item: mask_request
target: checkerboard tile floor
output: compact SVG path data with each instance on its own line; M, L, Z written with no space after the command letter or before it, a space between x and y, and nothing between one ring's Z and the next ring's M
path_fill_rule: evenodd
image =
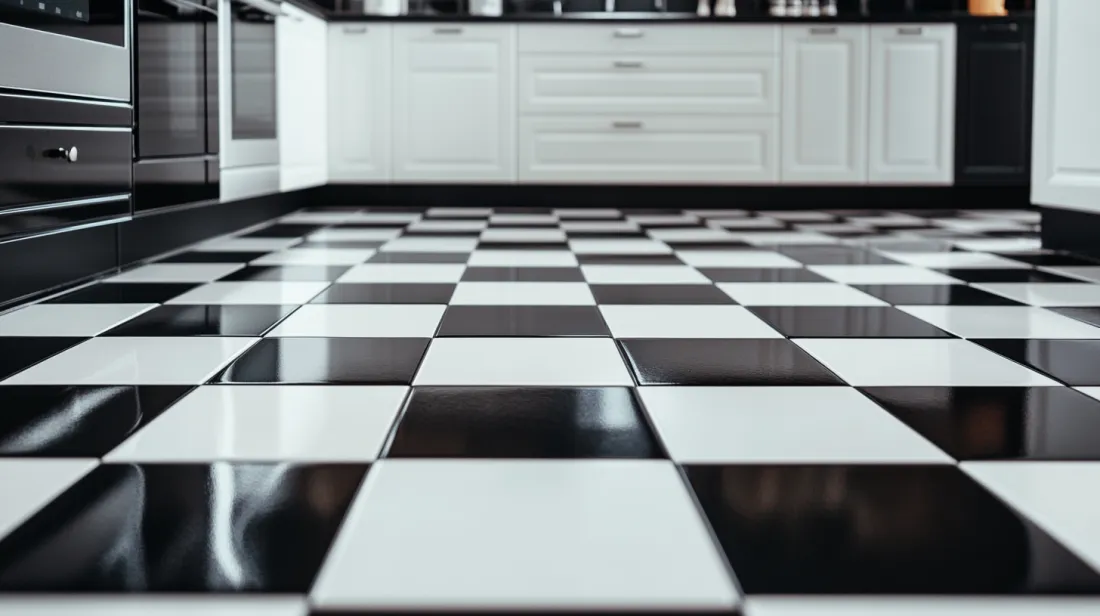
M1025 211L803 212L372 208L315 208L214 240L0 317L0 614L285 616L406 611L639 611L720 612L762 616L1096 616L1100 609L1100 263L1039 250L1037 213Z

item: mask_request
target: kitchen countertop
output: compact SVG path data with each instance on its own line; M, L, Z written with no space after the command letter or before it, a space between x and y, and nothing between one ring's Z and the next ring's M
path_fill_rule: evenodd
M387 16L339 13L329 12L326 17L329 21L344 22L383 22L406 23L458 22L467 23L545 23L556 22L573 24L584 23L719 23L778 24L787 23L820 24L905 23L960 23L964 22L993 23L1034 19L1034 12L1022 12L1003 17L987 17L953 12L863 15L843 15L835 17L774 17L767 15L746 15L735 17L701 17L688 13L568 13L558 16L542 13L508 14L498 17L488 17L465 15L415 15ZM287 0L297 3L307 0Z

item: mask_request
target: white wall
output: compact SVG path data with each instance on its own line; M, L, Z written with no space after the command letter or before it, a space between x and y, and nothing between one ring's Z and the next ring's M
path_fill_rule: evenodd
M1032 187L1031 200L1038 205L1100 213L1100 0L1043 0L1037 4Z

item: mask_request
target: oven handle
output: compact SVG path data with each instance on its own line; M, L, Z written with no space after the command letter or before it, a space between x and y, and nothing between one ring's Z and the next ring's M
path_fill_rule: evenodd
M282 2L278 0L232 0L235 2L239 2L260 11L276 17L288 17L297 21L301 21L301 18L292 15L288 13L281 8Z
M164 0L169 4L175 5L178 8L189 8L206 12L213 15L218 16L218 10L211 8L190 0Z

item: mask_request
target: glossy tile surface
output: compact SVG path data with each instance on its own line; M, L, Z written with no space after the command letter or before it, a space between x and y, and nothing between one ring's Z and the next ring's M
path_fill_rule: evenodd
M748 283L717 283L718 288L742 305L749 306L886 306L885 302L846 285L835 283L803 282L787 282L767 283L752 282Z
M104 332L103 336L147 337L166 336L202 336L257 337L262 335L297 309L297 306L261 305L256 306L240 305L174 305L157 307Z
M882 284L880 285L852 285L853 288L894 305L902 306L909 305L981 306L1023 305L1005 297L960 284L919 284L915 285L899 284Z
M170 304L214 304L237 305L262 304L288 305L306 303L329 286L327 282L291 282L247 281L245 282L213 282L195 288L166 302Z
M448 304L454 292L455 284L425 284L411 283L389 284L382 283L374 284L340 283L331 286L310 301L314 304L429 304L444 305Z
M585 278L580 268L570 267L468 267L462 277L462 282L584 282Z
M356 338L432 338L447 306L418 304L409 305L389 304L356 305L342 304L328 305L313 304L303 306L268 333L268 337L302 337L325 338L351 337Z
M950 338L950 334L894 307L884 306L757 306L749 308L752 313L789 338Z
M435 338L429 347L413 384L419 386L433 385L542 386L628 386L633 384L631 376L624 365L613 340L606 338Z
M903 306L900 310L963 338L1003 338L1100 339L1100 328L1045 309L1025 306Z
M334 281L347 271L347 266L309 265L264 266L253 265L239 269L219 279L223 281L260 281L283 282L310 281Z
M821 364L792 342L784 339L734 340L707 339L687 340L665 339L627 339L620 342L626 358L641 385L721 385L726 386L835 385L844 383Z
M1084 284L1080 281L1064 283L974 283L977 288L1023 303L1035 306L1046 307L1100 306L1100 285L1094 284Z
M1100 363L1100 340L977 340L982 346L1006 358L1032 368L1048 375L1070 386L1100 386L1100 370L1096 370Z
M595 284L588 285L599 305L703 305L720 304L731 305L735 303L730 297L711 284Z
M0 337L43 337L47 336L70 337L91 337L104 332L153 308L157 304L104 304L40 304L28 306L0 315Z
M121 283L139 282L144 283L203 283L217 280L243 267L240 263L230 262L225 264L219 263L156 263L140 266L108 278L106 282Z
M162 303L179 296L200 285L191 283L133 283L121 284L97 283L47 301L44 303L85 304L99 303L118 304L139 304Z
M508 336L530 337L561 336L565 337L604 336L611 335L598 309L594 306L449 306L446 310L436 336L441 337Z
M226 383L344 384L409 385L429 341L425 339L406 338L268 338L262 340L213 378L211 382Z

